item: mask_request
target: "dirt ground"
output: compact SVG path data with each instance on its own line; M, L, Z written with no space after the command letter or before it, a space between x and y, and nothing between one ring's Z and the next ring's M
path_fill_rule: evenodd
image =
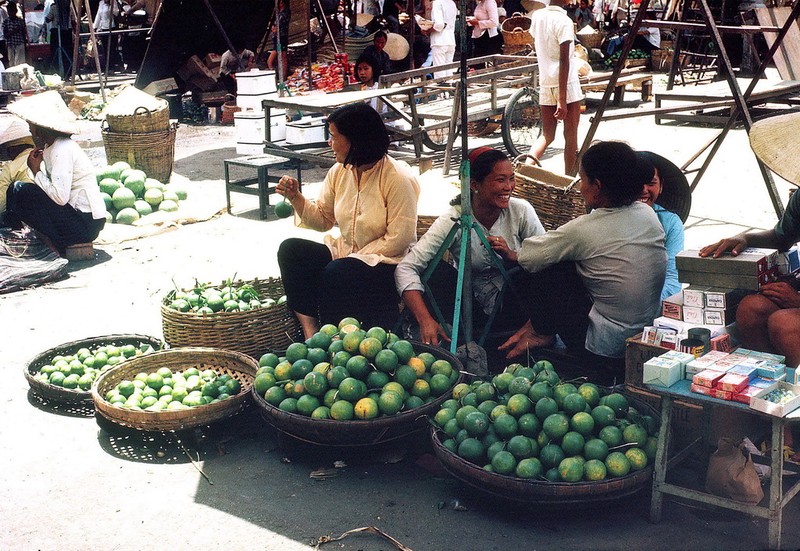
M440 469L423 438L382 448L365 450L319 449L282 439L253 411L207 429L166 436L103 430L89 411L57 407L32 395L22 374L28 359L61 343L99 335L140 333L161 336L160 299L174 284L191 283L195 278L216 281L235 276L243 278L278 276L275 254L280 241L289 235L321 236L293 228L291 220L258 220L255 198L234 195L233 215L227 213L145 238L99 245L95 261L71 263L67 280L0 296L0 317L3 381L0 405L0 473L0 548L14 551L37 550L247 549L290 550L310 549L317 538L368 525L377 526L414 551L455 549L469 551L524 549L762 549L767 545L767 522L733 513L703 510L667 499L661 523L650 524L648 490L614 503L582 507L532 506L496 500L471 490ZM746 227L770 227L776 221L743 129L732 131L696 191L687 230L687 247L698 246ZM222 160L236 156L234 132L229 126L180 126L173 181L184 181L189 191L225 208ZM711 128L653 124L652 116L601 124L596 138L628 140L635 148L652 150L682 164L719 131ZM455 190L434 172L424 176L422 211L434 214ZM375 535L358 534L319 548L347 550L390 550L393 545ZM106 164L98 124L88 123L79 138L97 165ZM797 504L790 504L784 516L783 547L800 548ZM317 168L303 173L310 196L325 173ZM309 473L345 461L330 479L314 480ZM558 141L553 154L544 160L546 168L559 170ZM646 108L630 94L626 107ZM582 121L582 136L588 126L591 108ZM778 181L784 200L790 186ZM500 134L485 141L496 144Z

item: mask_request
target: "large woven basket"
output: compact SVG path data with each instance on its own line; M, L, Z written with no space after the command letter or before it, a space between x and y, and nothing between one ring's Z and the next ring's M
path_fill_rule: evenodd
M548 231L557 228L575 218L586 213L586 205L580 193L577 178L553 173L541 167L517 163L515 168L516 184L514 195L524 199L531 203L544 227Z
M32 391L41 397L55 402L73 404L91 404L92 400L91 392L78 389L68 389L36 380L34 376L57 355L72 355L82 348L87 348L91 349L98 346L107 345L121 346L129 344L137 345L141 343L148 343L156 349L163 349L164 343L159 339L148 335L130 334L112 334L68 342L42 352L33 357L25 366L24 375L29 384Z
M511 46L515 46L533 43L533 37L530 32L532 20L528 16L517 13L512 16L505 19L501 25L501 32L505 45Z
M236 352L209 348L183 348L162 351L132 359L105 372L98 378L92 388L92 397L97 413L113 423L139 430L150 431L176 431L206 425L236 414L246 406L250 399L250 391L258 366L257 362L251 357ZM123 380L133 380L138 372L151 373L162 367L168 367L174 372L194 367L200 370L213 369L220 375L226 374L236 379L241 384L241 391L236 395L216 403L186 409L161 411L157 412L127 409L115 406L105 400L105 394Z
M588 33L582 34L577 32L576 36L581 44L588 49L600 48L607 34L601 31L597 31L597 32L589 34Z
M165 130L150 132L135 133L127 132L114 132L107 128L103 128L102 135L108 164L112 164L118 161L125 161L133 168L144 171L148 177L153 178L165 183L169 181L173 169L175 140L177 129L177 123L174 123Z
M202 346L236 351L257 358L269 351L283 351L293 342L301 339L300 324L285 303L268 307L236 312L219 312L212 314L205 314L194 312L181 312L168 307L175 293L171 290L164 298L161 305L162 325L165 341L174 347L185 346ZM269 278L265 280L239 281L232 283L236 286L246 283L251 284L261 296L276 298L284 294L281 278Z
M453 395L450 391L419 407L393 415L379 417L369 420L361 420L345 421L329 419L316 419L299 414L286 412L267 402L264 398L253 391L253 401L260 410L263 419L280 431L302 441L324 446L347 447L373 446L421 432L426 431L429 426L429 419L438 411L442 403ZM416 353L429 352L439 359L444 359L450 362L454 369L463 371L462 363L447 350L412 341ZM458 382L463 381L463 374L459 376Z
M154 110L150 110L142 106L136 108L132 114L128 115L118 115L106 114L105 119L108 125L109 131L120 133L143 133L163 131L168 130L170 126L169 117L169 104L164 100L159 100L164 104L160 109Z

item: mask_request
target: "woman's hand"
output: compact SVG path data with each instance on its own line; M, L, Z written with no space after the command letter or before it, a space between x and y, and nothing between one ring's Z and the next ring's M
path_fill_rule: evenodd
M507 351L506 359L512 359L523 355L533 348L545 347L553 345L555 337L542 335L538 334L534 329L530 320L529 320L506 341L498 347L498 351Z
M505 260L510 262L517 263L517 254L514 250L510 249L505 239L500 236L488 236L488 241L492 248L492 250Z
M480 22L479 21L476 17L472 16L467 16L466 21L469 25L476 27L479 26Z
M430 317L420 322L419 321L420 334L420 338L423 344L436 345L443 341L448 343L451 340L440 324L436 320Z
M301 195L299 191L299 183L297 179L289 176L284 175L280 179L275 189L276 192L282 195L290 202L294 201L297 197Z
M40 170L40 168L43 158L43 150L40 148L34 148L29 154L27 161L28 166L35 176Z
M765 297L781 308L800 308L800 294L788 283L783 281L763 285L759 292Z

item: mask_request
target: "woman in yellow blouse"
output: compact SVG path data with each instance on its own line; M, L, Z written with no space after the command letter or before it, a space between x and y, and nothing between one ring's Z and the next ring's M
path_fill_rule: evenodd
M364 326L392 327L399 315L399 298L394 285L394 269L416 240L418 184L408 165L388 157L389 137L380 115L368 105L360 103L342 107L328 117L330 137L329 143L335 155L336 164L327 173L319 197L313 202L300 193L298 180L284 175L275 189L293 204L297 226L326 232L338 224L340 236L325 235L324 244L292 237L284 241L278 250L278 261L289 306L296 314L307 338L314 334L322 323L336 323L344 317L353 316Z

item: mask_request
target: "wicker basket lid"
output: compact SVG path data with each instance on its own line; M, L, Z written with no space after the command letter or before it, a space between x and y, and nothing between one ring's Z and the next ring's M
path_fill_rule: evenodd
M800 143L797 137L800 130L800 112L763 119L754 123L750 131L749 136L751 147L758 158L774 172L789 182L800 186Z
M646 151L641 153L646 154L658 171L662 184L662 192L656 202L664 208L678 215L683 222L687 220L691 207L692 197L690 188L686 177L682 170L669 160L655 153Z

